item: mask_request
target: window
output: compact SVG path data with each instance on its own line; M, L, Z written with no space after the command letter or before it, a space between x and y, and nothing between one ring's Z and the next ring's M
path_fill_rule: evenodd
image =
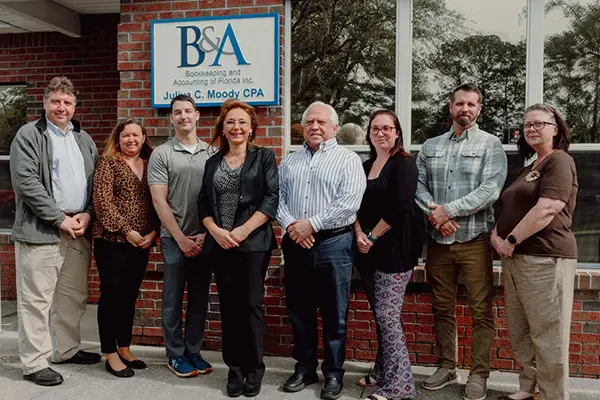
M300 123L303 111L311 102L319 100L332 105L339 115L341 124L353 123L364 129L371 113L378 108L394 109L395 75L396 0L376 0L366 1L344 0L306 0L301 2L291 2L291 9L291 124ZM365 144L356 131L348 133L345 144ZM300 131L293 131L289 144L298 145L304 142ZM359 140L349 140L355 137Z
M14 221L15 203L15 198L11 183L9 163L9 156L11 142L19 128L26 122L27 103L26 90L26 86L0 86L0 230L11 228Z
M525 103L526 60L525 21L523 16L525 4L524 0L515 0L499 2L484 2L477 0L448 0L444 2L427 0L414 0L413 13L414 17L413 30L412 143L419 144L432 137L447 131L450 126L448 119L448 102L452 89L462 83L469 82L475 83L482 92L484 106L478 121L481 128L500 137L506 145L510 143L509 128L519 125Z

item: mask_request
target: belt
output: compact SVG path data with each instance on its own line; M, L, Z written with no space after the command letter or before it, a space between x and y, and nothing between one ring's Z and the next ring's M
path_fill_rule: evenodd
M316 241L326 240L327 239L347 233L352 232L352 228L350 226L346 226L344 227L327 230L322 230L318 232L317 232L313 235Z

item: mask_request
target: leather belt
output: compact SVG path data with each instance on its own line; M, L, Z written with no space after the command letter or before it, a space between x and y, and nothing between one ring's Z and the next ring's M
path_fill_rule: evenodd
M346 226L344 227L327 230L322 230L314 234L314 237L316 241L321 241L350 232L352 232L352 228L350 226Z

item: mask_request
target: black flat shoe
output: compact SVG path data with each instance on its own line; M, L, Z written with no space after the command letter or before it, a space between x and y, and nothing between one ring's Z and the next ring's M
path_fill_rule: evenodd
M261 388L261 383L253 383L245 382L243 388L244 395L247 397L253 397L257 396L260 392Z
M110 364L107 359L105 364L106 370L113 375L120 378L125 378L132 377L136 374L135 373L129 366L126 366L123 370L117 371L112 368Z
M118 355L121 361L127 366L133 369L144 369L148 368L146 363L142 361L137 359L132 361L129 361L124 358L117 352Z
M283 384L283 390L286 392L298 392L302 390L307 386L314 383L318 382L318 376L316 373L313 375L306 375L302 372L296 372Z
M335 400L341 397L341 393L343 388L343 382L337 378L331 377L327 377L324 384L323 388L321 392L321 398L325 400Z
M63 383L63 378L61 374L48 367L31 374L23 375L23 378L36 384L42 386L55 386Z
M102 356L100 354L79 350L76 354L69 359L57 362L51 362L54 364L66 364L70 363L84 365L97 363L100 361Z
M230 397L237 397L241 396L244 392L244 386L243 382L228 382L227 385L227 395Z

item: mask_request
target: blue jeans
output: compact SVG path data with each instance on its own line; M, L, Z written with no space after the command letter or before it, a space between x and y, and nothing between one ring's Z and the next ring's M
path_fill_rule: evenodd
M161 237L160 242L164 265L163 297L162 312L162 326L167 357L177 357L187 354L196 354L200 352L203 339L209 295L209 288L212 276L212 269L209 263L204 261L202 255L194 257L185 257L175 240L169 237ZM182 310L184 291L187 282L187 303L185 325L185 338L182 330Z
M344 372L343 365L345 358L345 351L348 311L353 260L352 242L353 234L349 232L315 243L312 249L305 249L295 243L285 234L282 244L285 260L285 282L287 309L294 333L294 346L293 357L297 360L296 371L309 375L315 374L318 365L317 354L318 339L317 324L317 308L321 312L323 329L324 359L322 366L324 376L342 379Z

